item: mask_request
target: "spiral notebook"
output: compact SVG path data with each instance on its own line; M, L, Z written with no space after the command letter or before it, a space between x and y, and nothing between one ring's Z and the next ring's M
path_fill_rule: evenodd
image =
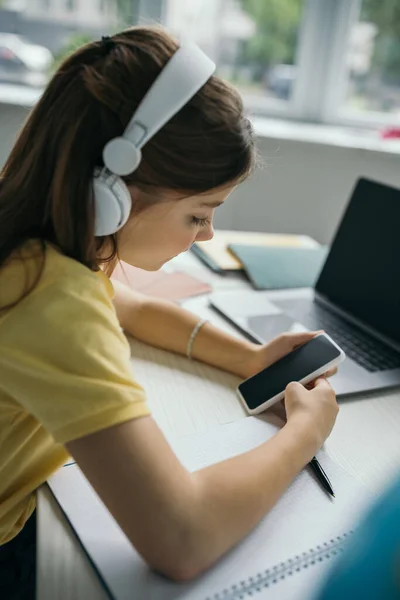
M344 548L359 515L370 498L369 493L321 450L318 456L332 483L336 493L336 500L329 498L307 469L302 472L273 509L249 535L206 573L193 582L174 583L150 570L131 545L76 465L64 467L49 480L49 486L91 561L111 599L116 600L176 600L237 600L249 597L274 600L312 600L334 559ZM169 440L178 456L188 469L194 470L247 451L267 440L277 431L277 424L260 417L250 417L217 427L209 432Z

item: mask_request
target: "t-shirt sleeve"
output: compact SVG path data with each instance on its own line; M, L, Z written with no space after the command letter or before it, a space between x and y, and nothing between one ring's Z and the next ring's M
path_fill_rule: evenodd
M144 390L133 378L129 345L119 326L115 311L102 283L91 272L84 285L64 287L56 282L39 290L34 290L13 309L1 329L0 386L26 411L34 416L59 443L64 443L122 422L149 414Z

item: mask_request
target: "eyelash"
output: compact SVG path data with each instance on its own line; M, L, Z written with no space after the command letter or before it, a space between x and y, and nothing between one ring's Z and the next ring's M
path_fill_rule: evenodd
M191 220L192 224L200 227L204 227L208 225L210 222L209 218L198 218L193 216Z

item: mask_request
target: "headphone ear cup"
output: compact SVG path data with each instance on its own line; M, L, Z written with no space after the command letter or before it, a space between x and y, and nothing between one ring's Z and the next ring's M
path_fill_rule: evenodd
M132 205L129 191L126 185L121 178L105 170L95 173L93 180L93 186L95 217L95 237L110 235L118 231L125 224L129 217Z

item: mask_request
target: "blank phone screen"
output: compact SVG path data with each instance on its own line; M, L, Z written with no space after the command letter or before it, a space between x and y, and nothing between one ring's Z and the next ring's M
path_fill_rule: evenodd
M326 364L339 357L341 352L323 335L320 335L303 345L243 383L239 385L239 390L245 401L249 409L256 409L262 404L285 390L286 386L293 381L300 381Z

